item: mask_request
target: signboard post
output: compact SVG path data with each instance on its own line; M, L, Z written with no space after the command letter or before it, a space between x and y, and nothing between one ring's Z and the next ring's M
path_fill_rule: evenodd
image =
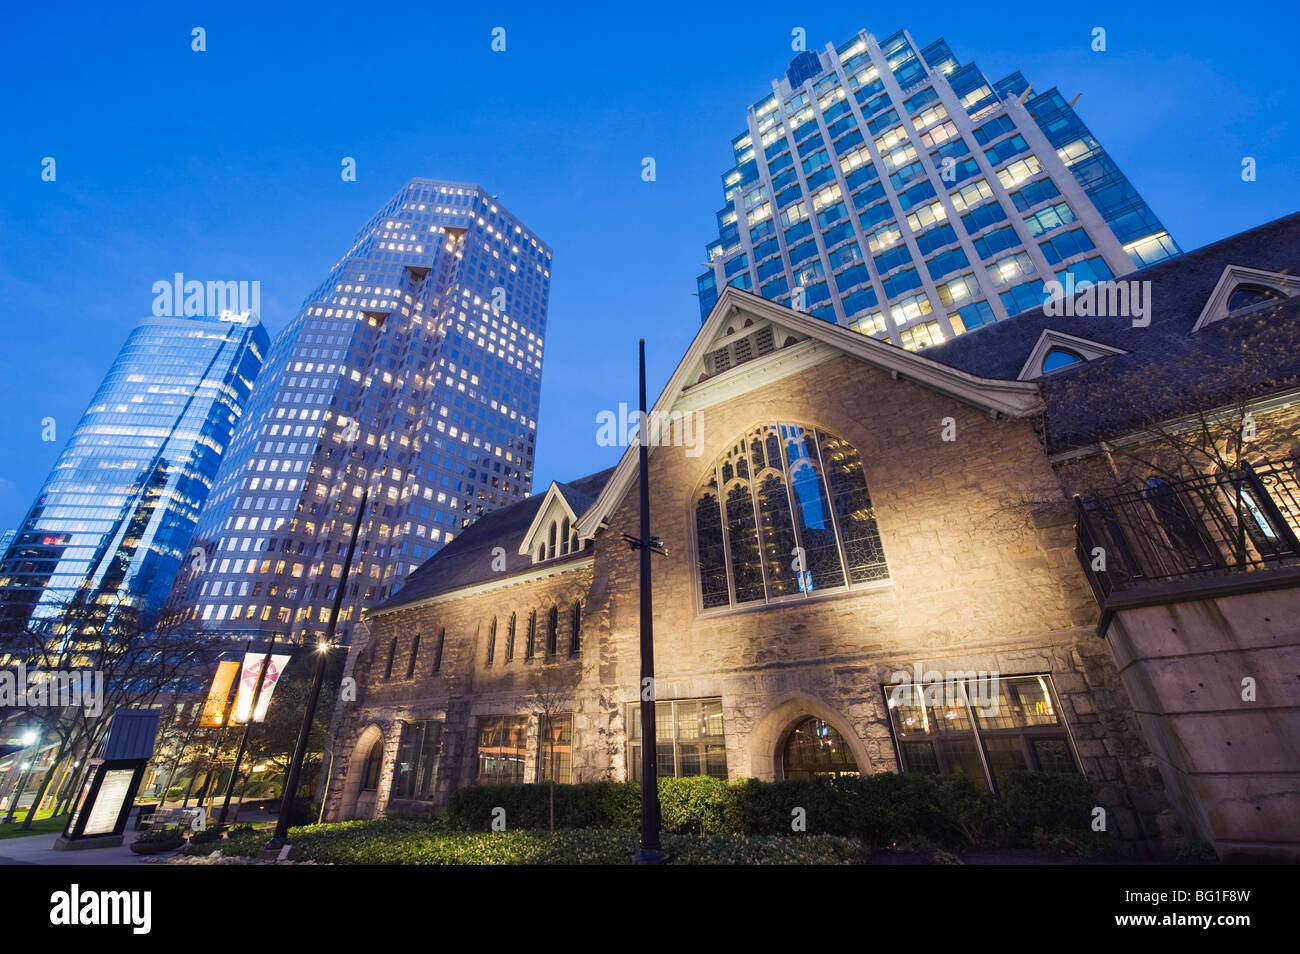
M63 833L54 844L56 851L118 846L123 843L126 824L142 777L152 755L160 710L120 710L116 712L99 756L90 760L85 780Z

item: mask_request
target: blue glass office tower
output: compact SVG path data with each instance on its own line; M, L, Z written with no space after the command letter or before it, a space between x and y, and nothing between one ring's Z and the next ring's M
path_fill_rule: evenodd
M208 555L201 567L183 569L163 618L217 637L258 638L275 633L283 642L317 641L326 629L355 527L358 541L344 590L337 637L345 641L363 609L388 597L409 573L480 514L527 497L531 488L552 250L478 185L414 178L362 227L343 256L277 338L193 539Z
M922 49L902 30L882 41L863 31L843 45L798 53L770 94L748 109L748 128L733 140L735 165L723 175L726 205L716 214L720 237L707 247L709 269L698 278L701 315L706 318L723 286L733 285L910 349L923 348L1042 303L1044 282L1072 274L1076 281L1107 279L1179 253L1164 227L1056 88L1035 94L1019 72L991 84L973 63L961 65L942 39Z
M48 628L72 607L101 609L106 618L119 607L130 606L148 627L165 601L224 453L264 359L270 338L256 316L229 314L225 317L156 317L145 320L128 337L7 549L0 556L0 632Z

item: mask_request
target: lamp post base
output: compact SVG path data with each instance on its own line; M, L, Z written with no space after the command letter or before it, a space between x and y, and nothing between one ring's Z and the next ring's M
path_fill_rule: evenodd
M282 861L287 859L292 845L284 840L273 837L258 851L259 860Z
M643 846L638 849L633 861L634 864L643 865L662 865L668 863L673 856L660 848L647 848Z

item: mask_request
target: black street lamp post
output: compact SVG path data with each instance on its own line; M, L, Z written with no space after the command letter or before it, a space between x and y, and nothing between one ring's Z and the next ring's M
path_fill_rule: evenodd
M647 414L645 362L645 340L641 339L639 345L639 389L640 415L638 432L639 458L639 536L635 538L624 537L639 554L639 604L641 670L640 691L641 738L641 836L636 861L641 864L663 864L667 859L660 842L660 805L657 788L657 757L651 578L651 552L666 553L659 541L650 535L649 481L648 475L649 421Z
M368 501L369 491L368 487L361 499L335 597L325 638L318 648L317 664L291 762L287 774L280 809L274 834L263 850L277 853L289 844L287 836L292 807L323 681L329 650L332 646L338 619L362 521Z

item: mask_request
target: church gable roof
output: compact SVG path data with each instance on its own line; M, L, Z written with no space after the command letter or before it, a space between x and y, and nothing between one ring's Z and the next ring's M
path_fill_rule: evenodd
M614 469L607 469L564 484L553 484L546 495L537 495L483 515L409 575L400 589L383 603L369 610L369 615L376 615L464 588L508 578L535 569L531 557L520 552L520 546L552 489L558 487L567 488L568 499L592 501ZM583 555L580 551L550 562L559 565ZM499 548L505 553L494 552Z

